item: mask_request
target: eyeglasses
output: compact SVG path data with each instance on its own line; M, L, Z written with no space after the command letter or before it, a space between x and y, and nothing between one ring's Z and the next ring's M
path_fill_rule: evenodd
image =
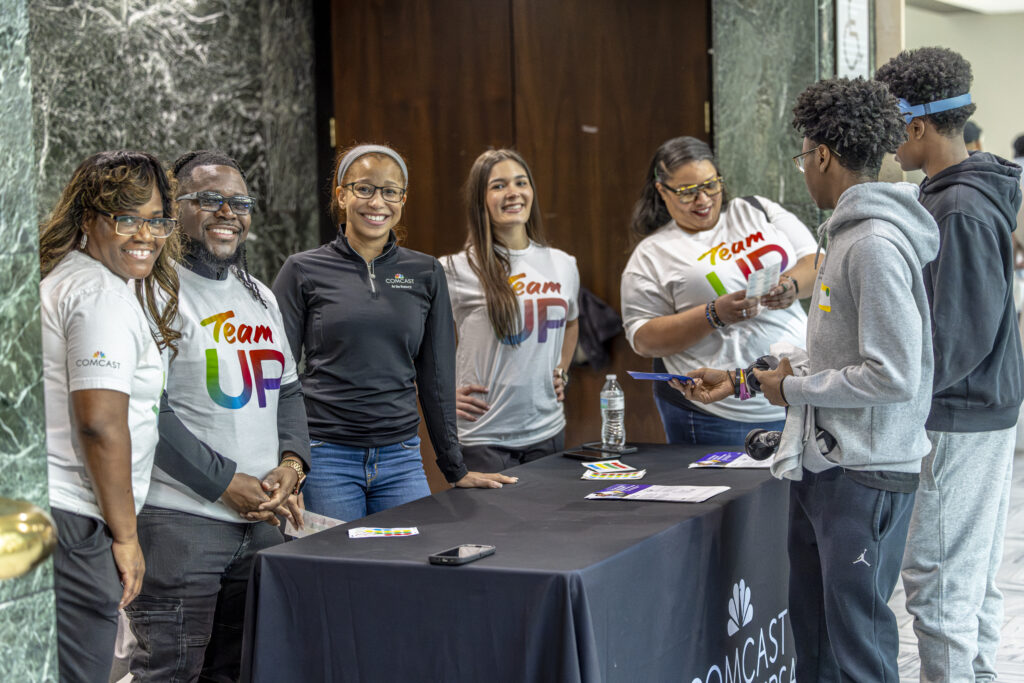
M699 184L683 186L675 189L668 186L664 181L658 180L664 189L675 194L681 203L686 204L694 202L701 191L710 198L721 193L724 188L724 180L722 176L716 176L716 177Z
M245 195L237 195L230 197L225 197L217 192L209 191L200 191L179 196L177 200L193 200L197 201L201 210L209 212L219 211L224 202L227 202L232 212L238 215L249 215L255 207L256 198Z
M391 203L396 203L401 201L405 194L405 189L392 186L388 186L382 187L363 182L354 182L343 185L343 187L349 188L356 197L363 199L370 199L379 190L384 201Z
M132 215L116 215L97 209L92 209L97 213L112 219L116 234L123 236L132 236L138 233L144 225L148 225L150 236L161 239L168 237L173 231L178 223L176 219L163 217L147 219Z
M818 145L812 149L792 157L793 162L801 173L805 173L805 157L810 154L816 151L823 146L827 148L833 154L838 157L842 157L843 156L827 145Z

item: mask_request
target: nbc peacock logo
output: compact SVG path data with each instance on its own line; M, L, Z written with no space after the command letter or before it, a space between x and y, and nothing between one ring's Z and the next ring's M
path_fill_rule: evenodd
M390 285L394 289L411 289L416 280L410 278L399 272L394 274L391 278L385 278L385 282Z
M96 351L93 355L94 360L95 359L105 359L106 357L104 352L100 351Z
M727 632L730 637L753 620L753 607L751 603L751 591L744 579L740 579L739 583L734 584L732 595L728 605L729 619L727 626Z

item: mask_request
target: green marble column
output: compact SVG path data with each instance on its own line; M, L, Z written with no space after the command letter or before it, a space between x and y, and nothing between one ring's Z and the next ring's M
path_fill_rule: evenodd
M35 153L33 145L31 74L28 47L29 20L26 0L0 0L0 333L0 480L0 496L26 499L44 508L48 507L39 318ZM21 578L0 581L0 681L56 681L57 675L51 559Z
M712 4L712 47L714 137L717 156L732 196L757 194L777 201L803 219L809 227L815 228L822 218L806 191L802 176L789 159L801 150L801 139L791 126L792 110L797 95L807 86L834 71L833 0L714 0Z

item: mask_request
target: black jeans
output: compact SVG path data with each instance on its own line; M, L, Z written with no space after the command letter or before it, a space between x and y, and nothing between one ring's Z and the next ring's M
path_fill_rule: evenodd
M554 436L541 442L519 447L506 447L498 445L474 445L462 447L463 460L469 470L478 472L491 473L499 472L564 450L564 429Z
M52 515L57 529L59 542L54 555L54 577L60 680L64 683L107 681L112 667L119 612L118 607L123 591L111 550L112 538L108 527L102 520L52 508Z
M284 542L279 529L264 523L233 523L146 505L138 516L138 534L146 559L147 569L140 596L126 609L137 644L131 656L130 670L135 680L168 683L183 681L237 681L240 673L241 647L247 585L254 556L258 551Z
M868 487L850 479L842 468L837 467L815 474L803 469L803 480L790 483L789 555L790 559L789 606L797 656L796 671L800 681L899 683L897 662L899 640L897 620L887 604L898 580L915 494L891 492Z

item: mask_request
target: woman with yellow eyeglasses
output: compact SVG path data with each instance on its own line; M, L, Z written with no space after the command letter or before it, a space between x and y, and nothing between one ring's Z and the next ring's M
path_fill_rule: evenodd
M725 201L725 180L708 145L693 137L678 137L663 143L652 158L641 196L635 205L630 228L638 242L623 274L621 284L623 319L627 338L638 355L654 358L655 370L684 376L695 367L744 367L768 351L771 344L784 341L801 347L805 340L806 314L796 299L810 296L814 281L815 242L809 230L796 216L764 197L747 197ZM785 410L770 405L761 395L751 399L729 398L714 404L696 406L665 382L655 382L654 395L669 443L714 444L742 444L750 429L782 430ZM747 280L754 271L779 264L780 282L764 297L746 297Z

